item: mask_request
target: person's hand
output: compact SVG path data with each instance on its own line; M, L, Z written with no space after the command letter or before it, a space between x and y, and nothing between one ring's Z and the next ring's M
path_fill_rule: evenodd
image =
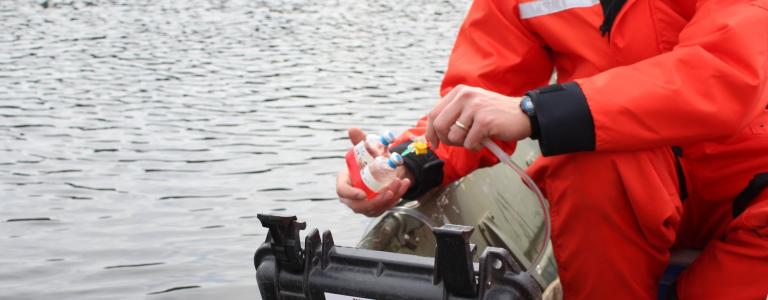
M399 200L408 189L412 181L407 171L403 166L399 166L396 172L398 176L394 181L384 188L372 199L368 200L364 191L351 185L351 181L346 166L337 176L336 190L341 202L357 213L372 217L378 216L390 208L397 204ZM348 130L349 138L353 145L357 144L365 138L365 133L361 130L357 128L352 128ZM378 156L382 153L372 153L373 156Z
M458 85L442 98L429 114L426 137L430 143L436 147L442 142L449 145L460 146L477 151L483 147L482 142L485 138L493 137L503 141L520 140L530 136L531 130L529 117L519 107L520 97L510 97L479 88L462 85Z

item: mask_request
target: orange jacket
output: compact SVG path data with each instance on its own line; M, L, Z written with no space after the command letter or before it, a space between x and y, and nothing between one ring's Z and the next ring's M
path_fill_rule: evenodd
M441 89L443 95L459 83L479 87L507 95L520 96L527 92L533 93L541 134L539 141L544 156L582 151L629 151L676 145L682 146L695 169L698 160L719 161L720 166L738 174L754 169L768 169L768 96L765 89L768 69L768 0L626 0L607 35L602 34L599 27L603 21L603 9L597 0L475 0L459 32ZM441 144L435 153L444 162L442 183L454 181L480 167L498 162L488 151L475 152ZM546 85L554 68L559 85L546 89L535 89ZM423 118L409 133L418 135L423 133L427 122ZM514 142L505 144L508 151L514 149Z

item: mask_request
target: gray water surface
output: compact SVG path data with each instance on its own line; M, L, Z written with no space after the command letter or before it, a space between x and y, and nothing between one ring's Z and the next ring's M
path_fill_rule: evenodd
M369 220L354 214L337 201L334 189L335 175L344 165L342 155L348 147L346 128L357 125L370 130L404 130L435 103L441 74L468 1L330 0L326 1L250 0L103 0L39 1L0 0L0 242L0 299L126 299L257 298L251 255L266 236L255 214L274 211L299 215L312 228L331 229L338 244L354 246Z

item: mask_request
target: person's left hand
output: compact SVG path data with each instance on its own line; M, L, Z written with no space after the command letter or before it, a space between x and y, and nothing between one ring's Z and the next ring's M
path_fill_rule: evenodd
M435 148L442 142L449 145L460 146L477 151L483 147L482 142L485 138L496 138L503 141L520 140L531 136L531 127L529 117L519 108L520 98L506 96L480 88L458 85L442 98L429 114L426 138ZM458 126L457 121L465 127Z
M351 184L349 172L346 167L338 174L336 188L337 193L341 202L346 205L356 213L364 214L369 217L373 217L378 216L397 204L401 198L407 191L413 181L413 177L404 166L398 166L396 170L396 178L388 185L381 189L379 193L371 199L367 199L365 192ZM364 140L366 135L363 131L358 128L350 128L348 132L349 139L353 146ZM387 155L386 153L371 153L372 156Z

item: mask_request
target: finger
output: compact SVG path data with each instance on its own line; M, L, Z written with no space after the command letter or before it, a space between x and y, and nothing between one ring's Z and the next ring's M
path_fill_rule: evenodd
M440 145L437 139L435 134L433 125L431 124L432 120L432 117L428 117L427 123L428 122L424 137L431 146L432 148L436 148Z
M392 194L399 189L401 184L401 180L395 179L391 183L384 187L371 199L365 202L370 203L371 208L377 208L382 206L386 206L386 201L387 203L388 198L386 198L387 192L391 192L388 194Z
M427 122L427 130L425 136L428 142L434 146L432 147L438 147L440 141L438 140L434 130L434 120L442 111L445 106L452 101L461 90L465 89L465 86L459 84L443 97L440 100L430 113Z
M382 191L376 195L371 199L367 201L370 205L369 206L369 210L372 210L376 208L376 206L380 205L381 202L385 200L386 192L387 191Z
M482 141L488 136L487 133L488 130L485 125L481 122L475 121L472 127L470 127L465 138L463 142L463 146L468 149L473 150L478 150L482 148Z
M389 155L386 150L387 149L379 149L373 148L373 146L368 143L364 143L366 144L364 145L366 149L373 157L382 156L388 157Z
M374 203L382 201L382 200L386 195L385 193L382 193L378 194L373 198L367 201L365 206L361 205L355 207L360 211L358 213L362 214L368 217L370 217L375 216L375 212L379 209L378 208L374 206Z
M353 187L349 179L349 175L346 170L340 172L337 176L336 189L337 194L342 198L345 198L355 200L364 200L366 196L364 191L360 189Z
M344 198L352 200L359 201L365 200L366 196L364 192L360 189L353 187L349 185L340 185L342 186L337 186L337 193L340 198Z
M372 206L371 211L380 213L390 208L399 201L399 195L395 194L399 192L402 186L402 180L396 179L380 191L378 195L371 200Z
M411 182L410 179L406 179L408 178L402 180L400 187L396 194L397 199L398 198L402 198L402 197L407 191L410 187L411 186Z
M380 215L394 205L398 199L394 195L392 191L387 190L386 192L381 193L382 198L378 199L378 204L370 209L367 215L370 217L375 217Z
M364 140L366 135L364 131L363 131L359 128L354 127L348 129L348 135L350 142L354 145L355 145L361 141Z
M455 97L442 111L433 122L434 130L440 142L446 143L450 145L457 145L451 141L448 136L455 123L465 108L465 102L463 98Z
M383 190L390 192L393 196L400 188L402 180L398 179L395 179L387 186ZM387 199L384 199L383 203L376 203L381 205L382 206L386 206Z
M408 178L399 181L399 186L392 186L390 190L392 193L392 197L384 199L383 204L379 207L380 211L377 213L380 214L388 210L398 204L403 196L410 186L411 182Z
M449 129L447 140L452 145L458 146L462 146L468 134L469 130L472 130L473 124L474 112L469 110L465 109ZM455 124L456 122L460 122L465 127L463 128Z
M433 108L428 116L427 123L427 129L425 135L427 141L435 147L439 146L440 141L437 134L434 122L442 112L443 108L448 104L452 102L454 98L462 88L460 86L453 89L445 96L441 98L437 105Z
M463 91L464 91L469 88L468 87L464 85L458 85L450 91L444 96L441 99L438 103L433 109L434 112L440 113L448 105Z
M383 198L387 196L386 193L379 193L375 197L371 199L361 200L349 200L347 204L354 212L368 216L370 216L374 212L379 209L380 204L376 201L381 202Z
M461 85L459 85L451 91L450 95L446 95L447 101L444 100L442 109L433 122L434 131L437 136L438 142L446 142L449 144L457 144L455 143L451 143L448 136L455 122L462 113L467 109L465 99L466 101L467 95L472 93L472 87Z
M362 201L357 201L344 198L340 198L339 201L348 207L355 213L361 214L362 213L366 212L366 210L361 207L360 202Z
M371 217L377 217L381 215L387 211L389 209L379 209L370 213Z

